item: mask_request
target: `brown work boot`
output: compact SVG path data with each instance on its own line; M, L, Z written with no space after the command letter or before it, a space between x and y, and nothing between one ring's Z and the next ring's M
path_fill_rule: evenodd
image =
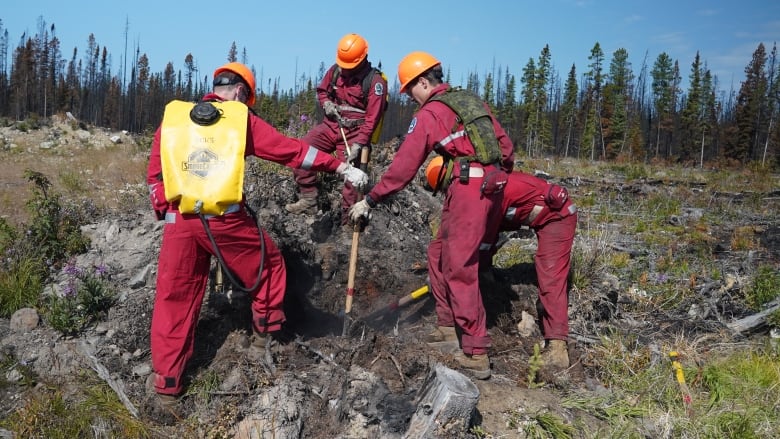
M274 334L278 334L278 332L258 332L253 329L252 334L249 338L248 348L263 351L267 349L272 349L278 346L278 341L274 338Z
M466 354L462 352L458 352L455 356L455 359L459 366L478 379L483 380L490 378L491 372L489 359L487 354Z
M568 353L567 344L565 340L550 339L552 340L547 340L547 345L541 356L543 366L549 368L566 369L570 365Z
M158 422L164 425L173 425L183 419L181 408L179 405L178 397L173 395L163 394L156 393L154 396L151 396L150 404L147 409L147 413Z
M313 214L317 212L317 193L316 192L312 193L301 193L298 202L292 203L285 205L285 209L289 212L295 214Z
M265 368L269 373L273 373L275 369L274 360L274 352L277 351L278 342L274 340L274 335L271 333L264 333L253 331L253 334L249 337L250 343L248 348L246 351L247 358L252 362L256 362Z
M178 397L174 395L164 394L157 394L158 403L161 407L172 411L175 410L178 404Z
M264 333L254 332L251 338L251 346L264 351L270 337L268 333Z
M445 353L453 353L459 350L460 346L455 327L441 326L437 326L435 329L423 339L429 346Z

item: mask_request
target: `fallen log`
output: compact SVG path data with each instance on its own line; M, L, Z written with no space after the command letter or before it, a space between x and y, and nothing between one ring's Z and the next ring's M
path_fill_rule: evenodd
M768 316L780 309L780 298L769 303L765 309L755 314L731 322L726 325L731 330L741 334L742 333L757 330L763 327L766 323Z
M404 439L443 438L463 437L467 436L471 418L479 399L479 391L475 384L464 375L441 364L436 364L419 391L419 397L416 411L412 418Z
M101 364L98 358L92 353L92 349L88 346L86 342L82 340L79 346L84 355L91 360L93 369L109 386L115 392L130 414L135 418L139 418L139 413L137 409L130 400L124 391L121 381L114 380L111 376L107 368Z

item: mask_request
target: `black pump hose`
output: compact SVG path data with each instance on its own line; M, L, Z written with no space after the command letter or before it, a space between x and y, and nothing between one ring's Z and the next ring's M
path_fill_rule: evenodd
M249 206L245 205L245 207L258 226L258 231L260 239L260 247L261 251L259 269L257 280L251 288L244 287L242 283L238 281L227 267L224 261L224 259L212 234L207 221L203 214L197 213L203 225L209 239L212 244L215 254L220 265L226 274L231 283L239 290L248 293L250 293L256 289L260 284L262 273L264 267L265 245L262 228L259 226L256 214Z

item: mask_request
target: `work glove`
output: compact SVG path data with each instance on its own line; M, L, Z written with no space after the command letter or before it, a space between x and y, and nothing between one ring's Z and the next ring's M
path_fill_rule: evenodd
M325 115L330 118L336 120L340 120L341 117L336 104L329 100L325 100L322 105Z
M362 149L364 145L357 143L351 145L348 157L347 162L355 165L359 164Z
M368 175L363 171L347 163L341 163L337 169L337 173L343 177L345 182L346 181L350 182L358 191L362 191L366 187L368 183Z
M158 219L163 219L167 210L168 203L165 197L165 191L163 183L156 183L148 186L150 195L150 199L153 209L156 214Z
M355 223L357 223L363 218L370 219L370 207L367 201L364 199L355 204L350 208L348 213L351 220Z

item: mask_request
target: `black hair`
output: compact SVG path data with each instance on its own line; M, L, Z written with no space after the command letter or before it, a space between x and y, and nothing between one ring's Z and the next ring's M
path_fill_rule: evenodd
M432 67L422 74L420 77L424 77L430 82L434 85L438 85L444 82L443 78L444 78L443 70L440 64L435 65L437 66Z

